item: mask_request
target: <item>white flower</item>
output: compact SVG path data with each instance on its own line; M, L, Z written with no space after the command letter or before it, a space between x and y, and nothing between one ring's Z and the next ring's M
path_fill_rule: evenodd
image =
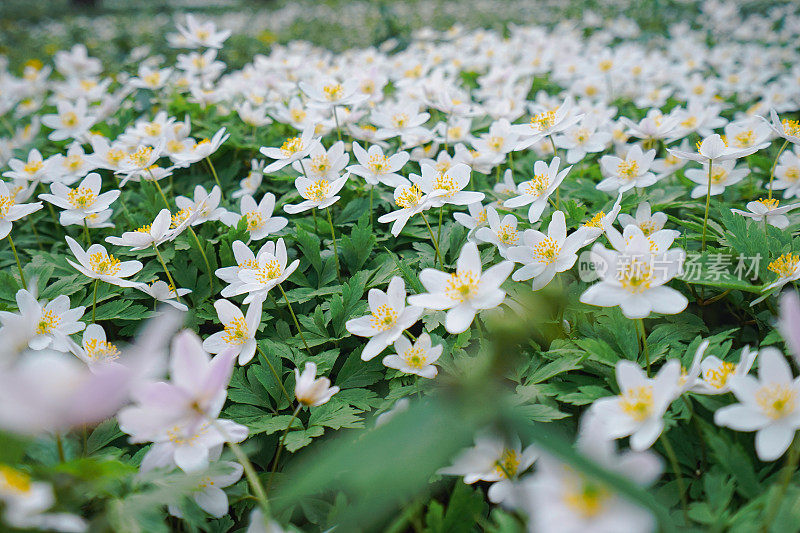
M479 435L475 438L475 446L464 450L453 462L451 466L439 470L438 474L462 476L465 484L472 484L480 481L484 481L492 483L488 491L489 500L494 503L500 503L509 500L513 494L514 484L518 477L532 465L538 457L538 453L532 445L523 449L518 437L506 439L494 434L487 433Z
M121 237L110 236L106 238L106 242L119 246L130 247L131 251L142 250L151 247L155 247L167 241L172 240L174 233L170 231L170 227L172 218L169 210L165 208L160 211L152 223L141 227L136 230L123 233Z
M55 499L52 487L48 483L33 481L27 473L5 465L0 465L0 499L4 504L3 520L9 527L23 529L51 530L69 533L81 533L88 529L87 523L81 518L75 515L64 513L44 513L55 503Z
M238 276L240 283L232 295L248 293L243 302L247 304L256 299L264 299L270 289L286 280L299 265L300 261L297 259L287 266L287 255L284 240L279 238L273 249L267 248L262 248L252 268L239 269Z
M512 214L505 215L501 221L496 209L491 206L486 208L484 217L488 223L488 227L481 227L475 231L475 239L479 242L491 243L497 246L499 254L505 259L508 259L508 250L513 247L519 245L521 232L517 230L518 220L516 216Z
M501 119L492 123L488 132L481 135L479 139L472 141L472 145L478 152L492 155L505 157L506 154L514 150L518 141L519 136L512 131L512 127L507 119Z
M500 197L507 197L514 196L517 190L517 185L514 180L512 169L506 169L504 172L502 181L497 183L493 187L493 192Z
M709 161L713 161L717 162L744 157L757 151L756 147L744 148L729 148L719 134L713 134L703 139L704 140L697 145L698 153L696 153L668 148L668 152L676 157L683 159L687 159L703 163Z
M652 533L655 529L655 520L650 512L619 494L611 487L587 475L549 455L544 454L538 459L536 473L522 480L514 494L514 502L529 514L533 531L557 531L561 533ZM662 472L661 461L653 452L629 452L617 453L615 443L604 435L602 427L591 422L582 425L577 444L578 450L603 467L624 477L641 486L651 485Z
M194 226L210 221L223 220L223 222L232 218L229 211L219 206L221 199L221 189L216 185L212 188L210 193L201 185L196 185L194 189L193 199L183 196L178 196L174 199L180 211L188 211L193 214L191 225Z
M248 428L229 420L217 419L198 422L178 422L166 428L147 440L151 440L153 444L143 458L140 467L142 472L148 472L156 468L175 466L186 472L196 472L208 469L210 456L217 455L217 450L226 442L242 442L248 435ZM120 421L120 426L123 431L130 432L122 417ZM133 436L130 442L139 442Z
M532 116L528 124L512 125L510 131L518 135L520 139L515 148L516 151L524 150L537 143L546 137L563 131L579 122L584 115L573 113L573 100L571 96L568 96L563 103L554 109L548 109Z
M638 226L644 235L648 236L657 231L662 230L668 219L667 215L662 212L651 213L651 205L647 202L641 202L637 207L635 217L621 212L617 217L623 228L629 225L633 225Z
M778 136L795 145L800 145L800 123L795 120L784 119L781 121L775 109L770 109L770 117L771 121L767 121L765 118L761 117Z
M227 514L229 509L229 503L227 495L222 489L232 485L241 478L243 471L242 465L236 462L226 461L220 461L210 467L211 471L202 477L191 493L192 497L199 507L216 518L220 518ZM183 516L179 508L174 505L169 505L168 510L171 515L182 518ZM220 466L224 472L219 474Z
M81 305L71 310L69 297L61 294L48 303L46 300L38 301L35 294L24 289L20 289L16 294L16 301L20 316L26 321L34 325L34 335L28 342L29 347L34 350L41 350L48 348L63 352L68 351L70 346L69 336L85 329L85 324L79 321L85 312L85 307ZM0 314L0 322L5 328L10 327L9 318L14 314L3 310Z
M386 366L400 371L407 374L414 374L431 379L437 376L438 371L434 364L440 356L443 350L443 345L432 346L431 338L428 333L423 332L412 345L410 341L401 335L394 343L395 354L389 355L383 358L382 363Z
M743 180L750 172L749 168L735 169L736 160L726 160L724 161L714 161L711 168L711 174L710 178L711 184L710 191L710 195L713 196L723 193L726 187L736 184ZM691 191L691 198L697 198L706 196L709 190L709 181L708 162L703 162L703 169L689 169L684 172L685 176L690 180L699 185Z
M0 239L4 238L9 235L12 228L12 222L20 219L42 208L42 202L28 203L17 204L16 195L11 192L5 182L0 181Z
M779 207L779 202L776 198L766 199L761 199L746 203L747 211L736 209L731 209L732 212L754 220L761 223L766 218L767 224L774 226L780 229L784 229L789 226L789 218L784 214L797 207L800 206L800 203L791 204L786 206Z
M223 127L216 132L211 139L203 139L192 146L189 150L178 153L175 153L170 156L175 163L182 166L187 166L206 158L218 150L221 145L231 136L225 132L227 128Z
M368 184L376 186L379 182L391 187L397 187L409 184L409 180L397 173L409 160L409 153L404 151L398 152L389 157L385 156L380 146L373 144L366 151L357 142L353 142L353 152L358 164L347 167L348 172L364 178Z
M120 358L121 353L117 346L107 341L107 337L103 327L98 324L89 324L84 330L80 346L74 343L71 346L71 350L77 357L85 362L92 369L105 364L113 362Z
M316 208L321 210L326 208L337 202L341 198L337 194L343 187L349 178L349 173L333 181L322 178L314 180L301 176L295 179L295 187L304 200L298 204L289 204L284 206L284 210L290 214L294 214Z
M566 160L567 164L574 164L584 159L588 153L594 153L603 151L612 142L612 134L606 131L598 131L597 119L587 118L580 123L572 126L553 138L557 147L567 149Z
M676 290L664 285L680 272L685 258L685 252L680 249L665 250L655 254L651 252L652 240L644 235L637 226L626 226L627 236L621 236L614 230L616 236L612 236L611 227L607 228L607 233L616 250L610 250L597 243L592 249L592 259L596 266L601 281L588 288L580 297L581 302L602 307L620 306L624 315L629 318L645 318L652 312L668 314L675 314L684 310L688 304L687 298Z
M129 261L120 261L106 251L105 247L99 244L92 244L86 251L73 238L66 236L67 245L79 263L76 263L67 258L67 262L87 277L123 287L133 287L137 283L125 279L139 272L143 266L141 262L135 260Z
M410 102L398 102L397 104L387 105L374 110L371 115L371 121L378 129L375 134L376 139L382 140L394 137L399 135L404 143L414 137L427 134L428 130L422 126L431 117L428 112L419 113L419 104Z
M432 206L431 200L428 194L424 193L418 184L409 185L401 185L396 188L394 192L394 202L400 209L394 211L383 215L378 218L378 223L384 223L393 222L391 230L391 234L396 237L402 230L410 218L414 215L422 212L431 208Z
M273 121L267 114L267 106L265 105L254 107L248 100L235 107L239 117L244 123L255 128L266 126L272 123Z
M85 153L80 143L74 142L69 146L65 155L59 153L54 155L47 160L45 167L43 181L48 182L58 181L66 185L68 185L85 176L91 171L95 169L95 165L92 158Z
M601 424L609 438L617 439L630 436L630 447L635 451L642 451L649 448L661 434L664 426L663 416L671 403L679 394L679 379L682 368L678 359L672 359L665 363L654 378L648 378L640 367L631 361L621 360L616 363L616 378L621 395L597 399L591 406L588 416L595 418Z
M364 94L360 92L360 82L355 79L351 78L341 83L332 79L323 80L312 83L301 81L299 85L300 90L315 104L325 107L342 106L350 106L360 104L368 99L368 95Z
M192 292L192 289L180 288L175 289L163 280L157 280L150 284L144 283L137 283L134 287L160 302L166 303L172 307L181 311L187 311L188 307L176 299Z
M275 196L271 193L266 193L257 205L252 195L242 195L240 202L240 209L242 216L247 220L247 229L250 235L251 240L261 240L282 229L289 223L285 217L273 216L275 203ZM235 225L235 222L231 216L230 225Z
M764 287L761 292L767 292L773 289L780 288L788 283L800 279L800 256L792 253L785 253L768 264L768 269L777 275L778 279Z
M2 175L13 180L19 179L33 182L37 182L44 177L45 163L40 152L36 149L32 149L29 153L26 162L16 158L10 159L7 164L12 170L6 171Z
M739 431L756 431L755 447L758 457L763 461L774 461L784 453L791 443L800 424L800 381L794 378L784 355L779 350L768 346L760 351L758 378L747 375L738 375L729 377L730 389L740 403L718 409L714 415L715 424Z
M572 167L567 167L559 173L560 157L554 157L549 166L543 161L537 161L534 165L534 178L518 185L517 190L518 195L507 200L502 204L506 207L513 208L529 205L528 217L531 223L538 221L548 202L549 197L557 189Z
M780 157L774 172L775 178L772 185L772 190L784 190L784 198L800 197L800 147L796 147L793 151L785 151Z
M744 376L748 374L758 354L758 350L751 350L747 345L742 349L738 364L724 361L712 355L703 359L700 364L700 376L694 382L689 390L694 393L716 395L727 393L731 390L730 379L734 376Z
M422 176L411 174L411 181L418 185L422 191L427 195L432 207L440 207L445 204L458 205L466 205L482 201L485 197L484 193L463 190L470 182L471 168L467 165L462 163L454 164L442 172L432 166L422 163L421 168Z
M53 194L40 194L39 197L63 209L59 219L60 223L65 226L82 224L90 214L99 213L108 209L111 204L119 197L120 191L115 189L101 194L101 178L99 174L92 172L87 175L77 187L71 188L59 182L51 183L51 190Z
M605 155L600 159L600 166L606 178L597 184L596 188L601 191L622 193L636 187L648 187L657 181L657 177L649 170L655 157L655 149L643 153L641 147L634 145L627 152L624 159L615 156Z
M315 379L317 368L315 363L306 361L304 370L301 375L298 369L294 369L296 382L295 387L295 397L301 404L307 407L318 406L328 402L332 396L341 390L336 386L330 387L331 381L326 377L322 377Z
M480 310L492 309L502 303L506 293L499 288L513 270L513 263L505 261L491 267L483 274L477 245L469 242L462 248L455 273L449 274L433 269L424 269L420 275L420 280L428 293L409 296L409 304L435 310L448 310L445 325L447 331L454 334L466 331L474 319L476 313Z
M316 143L310 150L306 158L292 163L292 168L298 172L302 173L304 177L313 180L326 179L324 180L333 181L340 177L340 173L347 165L349 161L349 155L345 151L344 144L341 140L332 145L330 149L326 151L324 147L321 143Z
M265 161L260 161L256 159L251 159L251 168L246 177L239 181L240 189L233 192L231 196L233 198L238 198L247 195L253 196L257 191L263 180L263 170L265 165Z
M225 329L208 337L203 343L203 348L211 354L217 354L227 350L233 355L238 357L239 364L244 365L252 359L257 349L257 344L255 337L262 318L262 308L263 300L259 299L252 301L248 307L246 316L238 307L227 300L221 299L213 303L219 319Z
M176 23L176 27L183 38L181 42L173 38L172 41L173 46L179 42L181 46L174 46L180 48L212 48L217 49L222 48L224 42L232 33L228 30L217 31L214 21L199 22L192 14L187 14L185 27Z
M567 236L565 217L563 211L555 211L550 222L547 235L537 230L528 229L524 232L521 245L510 247L507 252L507 259L524 265L512 274L513 281L523 281L533 278L532 290L538 290L547 286L557 273L569 270L577 260L576 251L582 247L585 239L584 230L578 230Z
M319 143L319 140L314 138L316 126L312 124L306 127L303 131L300 137L294 137L286 140L280 148L264 147L260 147L260 153L269 158L276 160L264 169L264 173L272 173L290 164L303 158L310 153L311 149Z
M48 138L53 141L59 141L69 139L81 139L97 121L96 117L88 113L86 99L79 99L73 103L60 99L56 102L57 114L53 115L43 115L41 119L42 124L54 130L50 134Z
M363 317L348 320L346 324L346 330L355 335L370 338L361 355L362 360L366 361L373 358L389 345L401 337L403 332L420 319L423 309L412 306L406 306L406 292L404 280L398 276L394 276L389 283L386 293L378 289L369 289L368 300L371 314Z

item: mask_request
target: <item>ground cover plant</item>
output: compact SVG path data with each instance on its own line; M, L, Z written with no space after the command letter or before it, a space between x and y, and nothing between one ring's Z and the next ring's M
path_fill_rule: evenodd
M356 1L347 13L363 13L377 46L344 39L337 51L294 38L279 45L254 22L243 36L224 25L244 15L184 14L154 20L161 31L132 48L128 26L110 53L60 35L27 58L12 50L0 64L0 462L0 530L142 532L177 531L486 531L499 532L798 531L800 402L800 245L796 209L800 207L800 15L791 3L741 11L735 3L688 3L682 20L656 28L659 10L635 20L593 11L549 11L537 25L487 20L493 3L476 1L471 26L419 27L408 5L388 15ZM315 21L336 11L327 3L316 12L285 5L281 20Z

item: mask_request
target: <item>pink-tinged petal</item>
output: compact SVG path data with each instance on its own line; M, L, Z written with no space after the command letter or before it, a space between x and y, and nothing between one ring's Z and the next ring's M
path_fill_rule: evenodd
M193 332L189 330L185 330L177 334L172 344L172 356L170 362L170 375L173 382L178 386L187 390L193 390L201 376L201 372L209 365L210 357L203 348L200 338Z
M788 348L800 365L800 299L795 292L789 291L782 296L780 302L780 313L779 328Z

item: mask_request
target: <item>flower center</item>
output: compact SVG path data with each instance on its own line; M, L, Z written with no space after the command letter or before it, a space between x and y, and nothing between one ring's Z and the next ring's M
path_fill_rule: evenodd
M530 122L531 128L538 132L544 131L550 128L554 125L557 108L555 109L537 114L531 117Z
M560 250L560 245L554 240L548 237L538 243L533 249L533 256L534 260L542 263L549 264L553 263L556 259Z
M396 323L399 314L392 308L387 305L380 305L376 311L372 313L371 320L373 327L382 331L390 330Z
M10 492L18 494L23 494L28 493L31 489L31 478L27 475L6 465L0 465L0 491L5 492Z
M789 277L795 273L800 262L800 255L796 255L789 253L785 253L769 264L768 269L782 278Z
M782 418L791 414L796 410L797 392L785 384L774 384L764 385L756 392L755 397L756 401L761 408L765 415L774 420Z
M733 144L738 147L744 148L752 146L755 142L756 138L755 132L752 130L747 130L739 133L734 136L734 140Z
M174 444L181 446L191 444L207 431L208 425L209 424L205 423L198 428L196 433L192 435L187 435L180 426L175 426L166 432L168 440Z
M586 227L592 227L602 229L603 227L603 220L606 215L602 210L596 214L588 221L583 225Z
M572 509L584 517L589 518L595 517L601 513L606 502L610 496L609 491L599 484L582 478L580 483L576 486L570 487L564 495L564 502Z
M491 136L488 141L488 145L493 151L499 152L502 148L504 144L504 137L496 136Z
M515 227L510 224L506 224L501 226L498 230L497 235L498 239L503 243L507 245L513 245L518 243L518 233Z
M282 145L280 149L284 157L289 157L303 149L303 145L301 137L292 137L294 138L287 139Z
M717 367L708 369L705 374L704 378L707 383L715 388L720 389L725 385L729 376L734 373L736 367L733 363L727 362L723 362Z
M292 108L294 109L290 109L289 114L293 122L298 123L302 122L306 118L307 114L304 110L296 108Z
M342 99L344 93L343 88L340 84L336 83L336 84L327 85L323 87L323 91L325 98L329 101L336 101Z
M84 346L85 352L88 357L95 361L110 361L118 359L120 355L120 352L115 345L108 342L97 339L89 339Z
M421 369L427 365L427 358L424 352L421 348L416 348L412 347L404 352L403 357L408 365L409 366L416 369Z
M75 171L81 168L83 164L83 157L78 154L73 154L75 155L70 155L66 157L64 161L64 165L71 170Z
M517 474L521 460L520 454L515 450L505 448L501 455L495 462L495 472L502 477L513 478Z
M116 165L125 158L126 154L123 150L119 149L110 149L106 154L106 160L111 164Z
M263 267L259 267L257 271L257 278L260 283L268 283L273 280L279 278L282 274L283 270L277 259L271 259L265 263Z
M402 208L416 207L422 198L423 194L418 185L414 184L412 186L403 188L395 200L396 205Z
M253 211L245 214L246 219L247 223L247 230L251 232L259 229L264 226L265 222L261 213L257 211Z
M770 211L778 207L780 201L774 198L768 199L763 198L756 201L760 203L770 210Z
M153 148L145 146L142 146L135 152L129 155L128 158L131 164L139 168L146 168L150 164L150 160Z
M320 202L329 197L330 183L327 179L318 179L306 188L305 192L307 199Z
M522 185L522 189L528 194L537 197L543 194L549 186L550 182L548 174L539 174L541 175L536 175L530 180L526 182Z
M161 124L156 122L152 122L145 125L144 130L147 135L152 137L156 137L161 135L163 129Z
M179 211L171 216L171 228L176 228L182 224L191 216L192 212L191 208L184 208Z
M783 119L782 124L784 131L785 135L796 136L800 136L800 121L795 120Z
M90 189L83 187L79 187L69 191L68 196L68 200L72 206L78 209L84 209L92 206L97 198L97 195Z
M244 318L245 317L239 317L224 325L224 334L222 338L225 343L235 345L242 345L248 340L249 332L248 326Z
M389 159L385 155L379 154L371 155L368 165L371 171L375 174L384 174L388 172L389 168Z
M37 334L47 334L53 331L58 325L60 323L61 317L50 310L44 310L39 319L36 330Z
M640 174L639 169L639 165L637 161L627 161L627 160L619 163L617 170L620 176L628 179L632 179L636 178Z
M635 259L632 259L626 263L620 264L617 275L621 286L628 291L635 294L641 293L650 288L654 272L653 266L651 263Z
M68 128L74 127L79 123L78 118L76 112L70 111L62 115L61 118L62 125Z
M89 263L92 271L98 274L113 276L117 274L120 270L120 261L113 256L113 255L101 252L93 253L89 258Z
M728 174L727 170L721 167L717 166L713 166L711 173L711 182L717 184L724 182L727 178Z
M791 181L797 181L800 176L800 167L790 167L786 169L784 175L784 179Z
M327 155L320 155L312 158L310 166L312 173L320 175L324 175L330 170L331 166L329 159Z
M465 302L475 297L479 289L479 278L471 271L458 271L450 275L445 291L448 297L457 302Z
M651 415L654 405L652 386L648 385L634 388L626 390L620 399L620 405L623 412L638 422L644 421Z
M396 113L392 118L392 123L396 129L400 129L405 128L409 120L409 116L405 113Z
M26 164L23 168L24 171L29 174L34 174L43 168L43 161L34 161Z

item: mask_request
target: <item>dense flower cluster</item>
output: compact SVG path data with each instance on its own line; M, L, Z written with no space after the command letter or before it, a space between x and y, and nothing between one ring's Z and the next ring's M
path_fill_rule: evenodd
M112 77L82 43L54 53L52 65L30 62L17 71L0 62L0 110L10 134L0 139L0 236L5 242L0 341L0 434L53 447L61 464L103 450L122 456L139 472L129 483L182 484L157 512L188 520L228 516L230 497L248 531L282 531L296 515L272 513L273 477L292 453L333 429L388 425L421 396L432 395L476 370L472 360L486 358L493 325L540 317L559 330L544 343L532 337L514 348L524 360L504 380L517 386L509 401L538 422L570 417L579 456L640 490L657 482L663 470L659 452L669 459L688 525L709 510L687 509L686 475L666 434L673 430L700 439L722 429L754 433L754 456L766 463L787 455L787 476L797 468L800 388L786 352L800 363L800 302L794 292L800 276L800 241L794 238L800 181L800 50L800 17L790 10L742 19L730 4L715 4L734 35L713 42L720 28L672 24L668 40L642 44L631 20L555 27L510 25L506 34L455 26L444 32L421 29L404 49L395 42L335 54L299 41L265 50L238 70L222 61L232 30L189 14L166 36L171 58L142 51L133 71ZM494 423L477 431L474 444L437 473L490 484L486 497L535 531L653 531L657 517L619 488L583 472L567 459ZM11 527L85 532L97 517L92 506L59 504L52 484L0 455L1 519ZM761 258L748 279L720 270L720 257L735 252ZM372 410L384 411L376 422L364 421ZM777 511L766 505L767 528ZM562 309L542 311L555 298Z

